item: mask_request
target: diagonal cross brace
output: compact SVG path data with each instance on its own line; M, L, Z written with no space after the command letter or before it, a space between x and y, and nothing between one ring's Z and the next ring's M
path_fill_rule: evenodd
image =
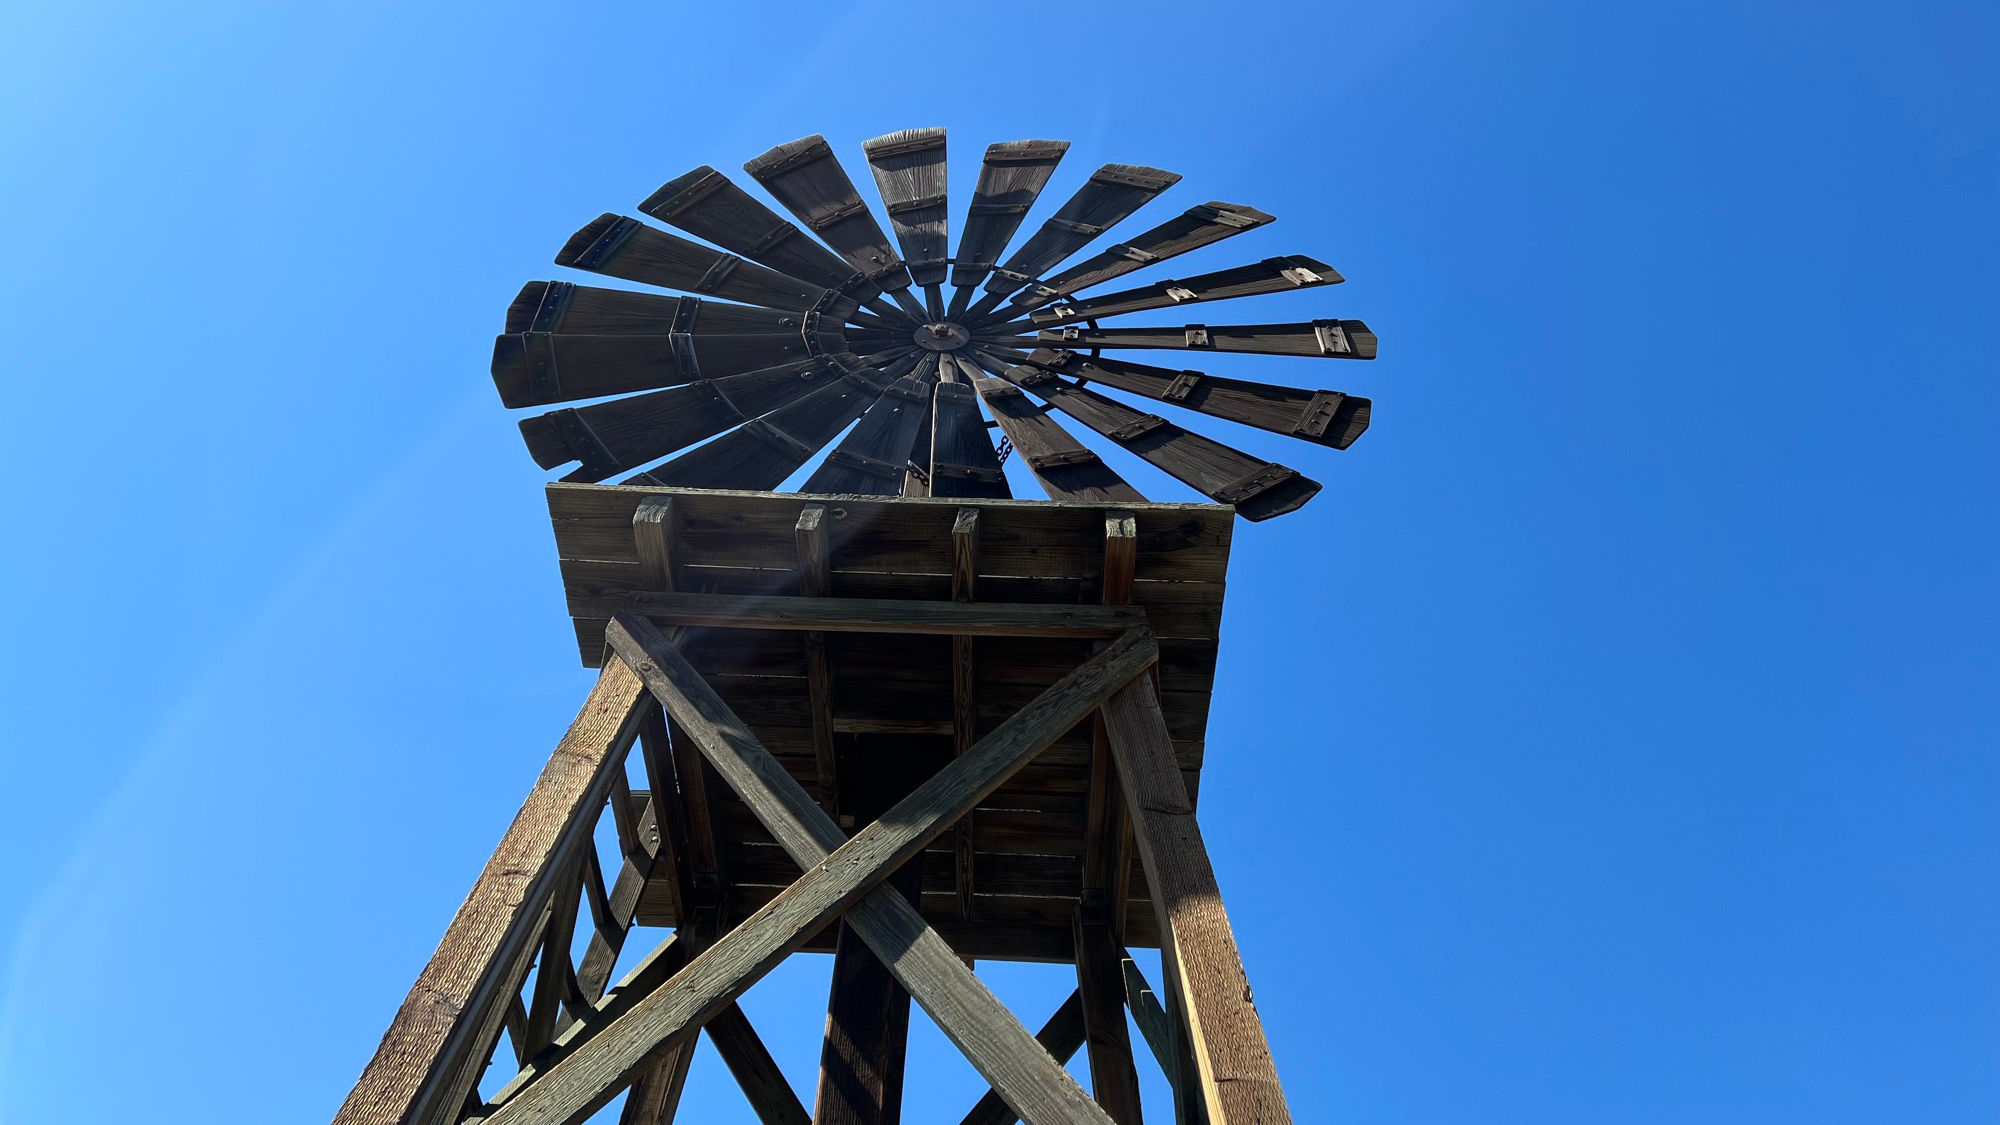
M656 628L639 618L620 617L607 630L607 643L636 673L806 872L797 881L620 1017L593 1031L572 1053L486 1118L488 1125L558 1122L572 1125L611 1100L641 1065L670 1048L841 913L992 1086L1031 1125L1108 1125L1104 1114L899 894L879 887L886 878L1112 693L1138 676L1158 658L1151 631L1133 629L1011 718L849 841Z

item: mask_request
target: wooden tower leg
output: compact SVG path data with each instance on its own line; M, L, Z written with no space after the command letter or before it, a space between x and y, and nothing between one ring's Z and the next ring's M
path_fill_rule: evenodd
M1184 1005L1183 1015L1210 1125L1288 1125L1290 1119L1261 1023L1184 782L1173 757L1169 734L1151 681L1143 676L1112 694L1102 708L1139 851L1159 917L1163 946L1163 962Z
M854 929L842 922L836 944L818 1089L813 1117L814 1125L895 1125L899 1122L910 1011L910 995ZM851 811L860 823L872 822L921 783L925 775L911 755L898 753L877 740L861 745L844 766L840 806ZM903 866L888 883L914 905L920 905L922 862L920 858Z

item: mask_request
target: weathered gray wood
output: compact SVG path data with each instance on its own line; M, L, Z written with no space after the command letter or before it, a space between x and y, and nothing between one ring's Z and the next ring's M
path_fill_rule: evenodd
M1078 988L1082 999L1093 1096L1118 1125L1142 1125L1138 1079L1133 1060L1125 1016L1122 975L1119 962L1123 952L1110 931L1108 903L1086 903L1073 920Z
M1213 201L1196 206L1156 227L1110 247L1087 260L1042 281L1032 284L1011 299L1015 306L1037 306L1270 223L1274 216L1246 206Z
M709 1020L703 1029L742 1090L762 1125L811 1125L812 1117L806 1110L765 1045L738 1006L731 1005Z
M1032 314L1032 323L1043 328L1126 313L1241 297L1342 282L1343 278L1327 264L1301 255L1268 258L1259 263L1185 278L1162 280L1146 286L1075 301L1061 300Z
M923 128L896 132L864 142L862 146L904 256L905 265L916 284L932 288L944 283L949 255L945 129Z
M726 940L749 944L754 924L791 900L810 903L822 882L834 881L850 900L975 805L1031 755L1084 717L1109 684L1128 682L1154 658L1152 640L1143 630L1130 632L1014 715L846 844L840 831L677 653L663 647L656 631L643 621L620 619L608 633L613 648L631 659L664 705L673 712L806 874ZM1029 1121L1103 1121L1101 1113L972 974L908 903L893 892L877 891L848 911L847 922L881 955L909 991L989 1082Z
M815 135L774 147L743 166L782 205L854 267L891 295L907 290L912 279L824 137Z
M1041 330L1035 339L1043 346L1076 349L1114 348L1186 350L1368 360L1377 356L1377 337L1359 320L1320 319L1308 322L1246 325L1188 325L1174 328L1124 327L1090 328L1073 325Z
M936 369L936 355L927 353L915 373L898 379L886 389L808 479L804 490L811 492L895 495L903 493L906 464L918 431L928 420L932 385L925 373Z
M1090 450L1075 439L1044 411L1030 402L1020 388L1002 379L982 376L973 385L1015 450L1053 500L1090 500L1144 502L1144 497Z
M1046 637L1112 637L1145 624L1145 611L1136 607L1013 603L927 602L884 599L721 595L678 593L634 593L627 598L626 610L663 623L714 627L803 631Z
M1066 1064L1086 1040L1081 992L1073 992L1036 1034L1036 1040L1056 1061ZM961 1125L1012 1125L1019 1120L1018 1116L996 1092L988 1091L961 1121Z
M967 313L974 316L1037 278L1181 179L1178 174L1141 166L1108 164L1102 167L1001 266L994 269L984 284L987 295Z
M1120 959L1126 1004L1136 1024L1171 1086L1178 1082L1178 1060L1169 1018L1158 996L1153 990L1134 959L1127 953Z
M1180 772L1174 765L1168 733L1151 683L1142 678L1115 692L1102 707L1142 862L1187 1006L1185 1019L1211 1125L1285 1123L1291 1120L1215 878Z
M808 686L818 779L824 804L830 814L838 815L838 770L833 738L834 731L832 674L826 651L826 634L821 631L808 631L805 640ZM831 595L831 565L826 526L827 514L825 504L808 504L801 509L795 532L802 596L823 598Z
M775 213L720 172L705 164L667 183L638 206L642 212L714 244L777 271L866 300L878 293L880 288L866 283L850 265Z
M751 305L804 311L815 310L831 313L837 320L853 311L856 303L835 292L653 228L635 219L606 213L577 232L555 258L557 264L671 289L718 297Z
M977 732L975 641L971 635L953 634L953 647L954 753L962 755L973 746ZM975 596L978 567L978 508L963 508L956 514L952 528L952 597L955 602L970 603ZM961 918L970 922L975 889L974 848L974 812L961 819L954 829L955 881Z
M951 284L960 290L954 296L950 314L954 319L962 313L969 299L969 290L984 280L1033 205L1069 145L1064 141L1027 140L994 144L988 147L953 266Z
M1130 451L1214 499L1236 505L1239 515L1256 522L1297 509L1320 491L1319 483L1285 466L1263 460L1083 387L1017 352L995 351L989 354L996 359L1016 359L1017 365L1004 368L1003 377L1035 394Z
M573 982L573 968L570 958L570 949L578 911L581 873L579 856L568 864L551 901L549 918L543 929L543 937L529 1003L526 1030L527 1053L532 1057L546 1048L560 1028L561 1005Z
M614 661L603 669L593 690L487 864L334 1121L338 1125L430 1125L456 1114L470 1091L506 1013L507 997L518 990L539 924L563 864L586 839L591 816L602 805L636 730L645 700L644 684L629 669Z

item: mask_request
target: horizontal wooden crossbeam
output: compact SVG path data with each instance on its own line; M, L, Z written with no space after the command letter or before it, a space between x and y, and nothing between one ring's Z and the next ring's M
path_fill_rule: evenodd
M753 597L738 595L651 592L630 594L626 602L627 611L665 624L733 628L807 631L992 636L1109 638L1146 624L1145 610L1136 607L1064 604L992 603L783 596Z

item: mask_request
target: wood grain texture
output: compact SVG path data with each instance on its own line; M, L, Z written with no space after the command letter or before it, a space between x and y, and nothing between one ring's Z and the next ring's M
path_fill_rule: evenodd
M1348 448L1367 429L1372 411L1371 399L1323 389L1309 390L1209 375L1202 371L1166 368L1105 357L1089 359L1067 350L1039 349L1028 357L1031 364L1091 382L1100 383L1208 416L1230 420L1294 438L1340 449Z
M642 681L617 661L607 666L467 897L334 1121L338 1125L429 1125L457 1114L491 1049L508 997L519 989L527 955L566 859L572 860L608 790L636 732L646 694Z
M1109 638L1146 624L1146 612L1138 607L1085 605L906 601L883 599L671 593L635 593L626 598L626 611L668 624L771 630L945 635Z
M1327 264L1301 255L1269 258L1254 264L1178 279L1166 279L1144 286L1079 300L1063 299L1032 313L1032 322L1040 328L1085 321L1127 313L1235 298L1343 282L1343 278Z
M1049 278L1030 285L1011 299L1016 306L1034 307L1270 223L1275 217L1247 206L1214 201L1196 206L1160 225L1113 246L1084 261Z
M767 1048L738 1006L730 1005L708 1021L704 1031L743 1092L762 1125L811 1125L813 1118L807 1111Z
M1107 912L1092 911L1087 903L1073 920L1078 988L1082 999L1093 1096L1111 1118L1122 1125L1143 1125L1138 1080L1127 1028L1121 966L1122 951L1111 931Z
M1215 1125L1284 1123L1291 1120L1248 981L1192 807L1171 756L1170 742L1152 685L1141 678L1112 695L1102 708L1139 850L1187 1006L1185 1018L1209 1119Z
M1074 991L1036 1033L1036 1041L1058 1062L1066 1064L1086 1040L1081 993ZM988 1091L961 1121L961 1125L1014 1125L1020 1118L997 1093Z
M640 656L639 670L665 706L679 716L739 794L747 799L776 839L807 872L785 895L821 876L852 879L860 859L839 863L849 853L880 857L863 875L875 882L956 819L1043 746L1084 718L1110 685L1127 682L1152 662L1153 643L1143 631L1130 632L1014 715L845 844L838 828L673 651L662 651L643 621L613 628L613 647ZM1043 1053L1033 1049L1027 1034L899 894L877 892L847 914L847 922L870 944L948 1036L1028 1120L1102 1120L1081 1093Z
M815 759L822 800L829 814L838 815L838 766L833 741L834 730L832 669L826 653L826 633L811 630L805 634L805 653ZM826 526L828 519L825 504L808 504L801 509L795 529L801 595L825 598L832 594L831 561Z

